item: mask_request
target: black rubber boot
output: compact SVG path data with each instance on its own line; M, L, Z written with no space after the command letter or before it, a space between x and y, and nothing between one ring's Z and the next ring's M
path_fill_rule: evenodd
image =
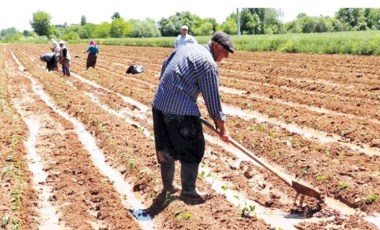
M163 186L163 191L173 193L180 191L180 189L174 182L175 165L174 162L169 162L171 163L164 162L166 163L161 163L161 175Z
M181 170L181 176L182 190L180 196L181 199L188 200L194 200L199 202L203 202L205 201L205 197L206 195L201 193L196 190L196 183L198 172L199 164L197 163L182 163Z

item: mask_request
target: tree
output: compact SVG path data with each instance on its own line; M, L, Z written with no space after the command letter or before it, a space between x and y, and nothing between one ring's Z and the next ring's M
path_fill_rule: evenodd
M97 26L96 27L95 32L94 30L94 34L95 36L93 37L100 38L106 38L110 37L110 31L111 25L107 22L103 22L103 23Z
M81 26L84 26L87 22L86 21L86 17L83 15L82 14L81 21Z
M161 31L162 36L173 36L177 34L178 32L176 28L175 23L169 19L163 18L158 22L160 33Z
M112 20L110 31L110 36L114 38L119 38L123 36L124 35L124 31L126 27L126 25L123 19L119 18L114 18L116 19Z
M96 29L96 25L92 23L86 23L85 25L81 26L80 30L78 32L79 37L82 39L88 39L93 38L95 37L94 32Z
M45 36L50 37L51 33L52 33L51 16L47 13L43 11L40 10L34 13L33 14L33 20L30 22L31 26L36 33L40 36Z
M237 14L234 12L232 12L226 19L226 21L222 23L221 27L222 31L223 31L227 33L232 35L233 34L237 35Z
M365 13L364 9L360 8L341 8L336 12L335 17L339 20L345 24L347 24L351 29L352 30L366 30L367 28L367 24L365 18Z
M132 30L129 35L132 37L157 37L162 35L156 25L155 21L153 19L147 18L147 19L143 21L141 20L130 20L130 22L132 25Z
M378 8L374 9L365 9L366 15L366 20L367 24L370 29L380 29L380 9L376 9Z
M189 11L185 11L183 12L178 12L174 15L170 16L168 19L164 18L161 19L158 23L159 28L160 32L163 36L177 36L179 33L180 29L182 25L187 25L189 28L189 33L191 34L197 27L201 26L201 18L193 14L192 15Z
M115 12L112 16L111 19L113 20L122 18L121 17L119 13L120 12Z

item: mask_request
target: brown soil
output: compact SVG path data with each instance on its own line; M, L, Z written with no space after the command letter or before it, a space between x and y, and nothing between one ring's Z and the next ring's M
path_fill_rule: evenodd
M82 143L73 124L45 102L35 90L40 86L57 108L82 123L95 139L97 145L104 155L106 163L119 172L132 187L136 196L147 207L157 229L272 229L274 225L260 217L261 213L243 213L244 207L237 207L228 201L225 196L213 190L206 178L211 175L225 182L224 190L233 190L271 211L298 215L306 218L293 226L300 229L378 229L364 218L379 212L380 208L380 111L380 58L352 56L237 52L220 64L222 99L228 114L228 126L232 137L258 157L284 173L295 176L294 180L305 181L328 198L346 205L356 213L349 215L314 198L299 196L293 188L267 170L247 160L241 161L236 155L209 139L203 165L212 171L208 176L200 172L197 186L211 195L205 204L188 204L178 198L178 194L168 197L161 193L159 166L156 161L153 138L143 131L153 132L150 105L157 83L162 62L172 49L160 48L113 46L101 46L96 69L85 70L85 45L68 45L72 56L72 77L62 77L61 72L46 72L39 56L49 48L45 45L2 45L0 50L1 158L0 166L2 173L0 188L0 218L9 220L2 228L37 229L41 222L39 211L41 192L33 186L33 176L28 167L27 149L24 144L29 135L27 121L36 121L39 125L35 147L47 176L44 186L49 187L52 194L48 201L57 209L60 227L70 229L141 229L139 224L123 203L125 199L115 187L115 182L103 174L95 164L89 152ZM131 64L145 65L145 73L127 76L125 72ZM121 96L133 99L145 106L147 110L124 100ZM207 136L217 141L217 136L205 126ZM199 100L203 117L208 118L207 110ZM95 82L99 87L83 82L81 78ZM178 174L175 179L180 184Z

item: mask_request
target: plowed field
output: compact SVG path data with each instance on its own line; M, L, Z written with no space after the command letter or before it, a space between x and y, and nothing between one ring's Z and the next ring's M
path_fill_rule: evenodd
M179 194L160 194L162 188L159 166L156 160L150 105L157 85L161 64L172 49L164 48L116 46L101 46L96 69L86 70L86 45L68 45L72 58L71 77L63 77L61 72L47 72L39 56L49 51L48 45L0 45L0 52L0 171L0 229L226 229L380 229L380 57L365 56L293 54L237 51L219 65L223 107L228 117L227 122L232 138L281 173L283 177L302 182L324 195L324 202L298 193L289 185L236 148L220 141L213 131L205 127L206 151L198 177L197 186L211 195L205 204L189 204L179 199ZM134 75L124 73L131 64L144 65L145 72ZM201 97L198 102L204 118L210 120ZM179 166L177 164L176 179L179 185Z

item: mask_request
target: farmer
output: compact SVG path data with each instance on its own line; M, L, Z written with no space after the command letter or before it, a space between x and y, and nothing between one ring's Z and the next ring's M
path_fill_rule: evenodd
M187 25L183 25L181 28L180 34L177 37L175 41L174 45L176 49L183 45L187 45L185 44L190 43L198 44L198 43L194 37L192 35L188 34L188 27Z
M91 40L89 44L89 46L85 53L88 53L86 65L86 67L88 70L91 66L94 70L97 60L97 54L99 53L99 49L95 41L93 40Z
M53 71L54 70L58 71L58 64L59 58L60 48L56 40L55 39L51 39L52 49L51 49L54 55L53 54L53 59L51 61L53 67Z
M234 50L233 45L229 35L223 32L215 32L207 45L193 44L188 44L179 49L174 50L163 63L160 76L160 81L153 100L152 107L156 152L158 161L161 169L161 175L163 186L163 192L174 193L180 191L179 187L174 183L175 160L179 160L181 164L181 178L182 190L180 196L183 200L190 199L194 199L201 202L205 202L205 195L200 193L196 189L196 182L199 165L203 157L205 148L205 142L200 117L201 115L196 100L201 92L209 114L214 121L220 131L220 137L224 142L229 142L229 133L225 124L226 120L226 116L222 109L219 88L219 80L217 63L228 57L229 52L233 54Z
M66 76L70 76L70 67L71 59L69 51L65 44L65 43L62 39L59 43L60 47L59 62L62 66L62 68L63 76L68 75Z

